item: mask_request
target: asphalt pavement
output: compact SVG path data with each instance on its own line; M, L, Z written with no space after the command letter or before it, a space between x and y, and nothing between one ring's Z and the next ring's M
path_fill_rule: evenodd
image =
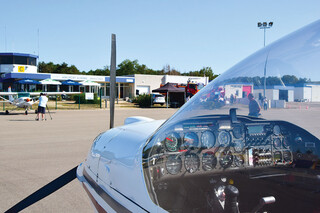
M107 130L110 122L109 117L109 110L90 110L56 111L50 110L52 118L47 114L47 121L35 121L35 114L25 115L21 112L5 115L4 113L0 114L0 205L0 212L3 212L27 196L40 188L62 174L84 161L95 137L100 133ZM66 186L33 205L27 208L23 212L94 212L87 195L79 181L74 180ZM124 109L120 108L115 110L115 126L122 126L125 118L129 116L144 116L156 119L168 119L177 109L156 108L158 109Z

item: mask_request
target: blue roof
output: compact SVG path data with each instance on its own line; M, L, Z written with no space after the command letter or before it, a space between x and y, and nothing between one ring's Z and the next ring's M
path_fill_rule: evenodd
M82 85L78 82L76 82L74 81L69 79L69 80L64 81L63 80L62 85L70 85L77 86Z
M39 56L30 54L18 53L0 53L0 56L22 56L26 57L39 58L37 57Z
M8 79L22 79L27 78L41 80L49 78L51 78L51 74L49 73L6 73L1 76L0 75L0 80L2 81ZM133 77L116 76L116 82L119 83L133 83L135 82L135 78ZM105 82L110 82L110 77L108 76L104 76ZM76 76L78 75L73 75Z
M17 81L17 83L22 84L40 84L40 82L38 82L38 81L26 78L27 79L24 79Z
M4 80L6 79L21 78L23 79L24 78L36 79L40 80L49 78L52 76L49 74L33 73L7 73L3 74L4 75L0 77L0 78Z

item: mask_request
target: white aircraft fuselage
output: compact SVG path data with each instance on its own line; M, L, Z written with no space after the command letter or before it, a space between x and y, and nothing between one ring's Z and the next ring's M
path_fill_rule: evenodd
M21 97L16 99L11 103L14 105L18 107L19 108L29 109L35 102L33 98L27 97Z

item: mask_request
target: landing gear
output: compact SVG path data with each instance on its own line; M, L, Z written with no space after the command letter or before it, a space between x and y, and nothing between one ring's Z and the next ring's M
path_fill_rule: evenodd
M26 115L28 115L28 111L26 109L25 114Z
M8 115L9 113L8 109L7 111L6 109L5 114Z

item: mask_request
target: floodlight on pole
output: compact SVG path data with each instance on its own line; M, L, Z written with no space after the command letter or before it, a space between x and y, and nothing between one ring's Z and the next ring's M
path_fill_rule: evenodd
M270 23L264 22L258 22L257 25L257 27L264 30L264 45L265 47L266 29L272 28L271 27L273 26L273 22L268 22Z
M263 29L264 31L264 46L265 48L266 29L268 29L272 27L273 26L273 22L268 22L270 23L264 22L258 22L257 24L258 28ZM266 73L267 69L266 71L267 64L269 53L268 54L265 62L264 71L264 84L263 97L266 98Z

